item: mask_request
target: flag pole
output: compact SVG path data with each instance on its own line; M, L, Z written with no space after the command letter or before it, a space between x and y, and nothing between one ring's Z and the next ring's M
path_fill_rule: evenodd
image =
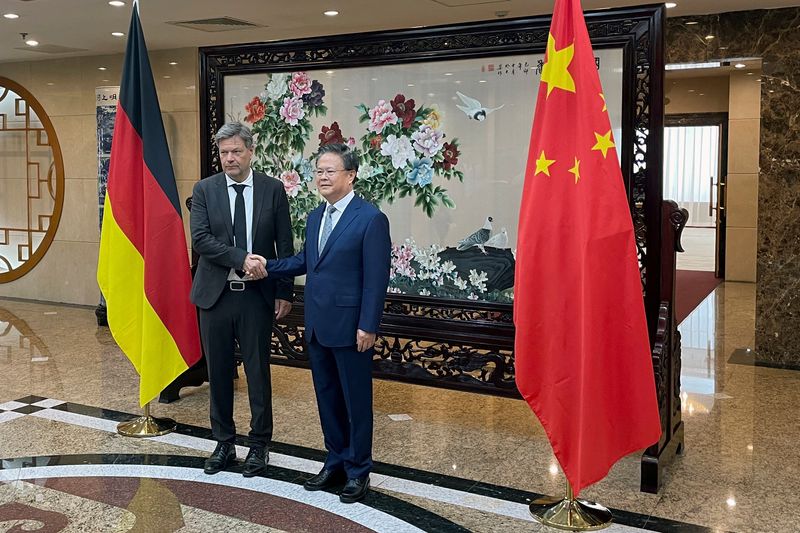
M141 438L158 436L173 432L176 428L176 421L170 418L159 418L151 416L150 411L150 401L143 407L143 416L138 417L130 421L122 422L117 425L117 433L124 436Z
M535 500L529 505L529 510L534 520L544 525L559 529L571 531L594 531L604 529L611 525L613 516L608 509L596 503L575 498L572 488L568 480L566 480L565 496L561 499L546 497Z

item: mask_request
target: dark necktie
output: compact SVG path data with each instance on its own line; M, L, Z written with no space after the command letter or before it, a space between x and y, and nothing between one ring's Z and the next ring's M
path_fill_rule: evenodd
M233 224L234 244L237 248L247 251L247 227L245 205L243 193L245 185L241 184L234 184L232 186L236 193ZM236 274L241 277L245 277L245 272L241 270L235 270Z

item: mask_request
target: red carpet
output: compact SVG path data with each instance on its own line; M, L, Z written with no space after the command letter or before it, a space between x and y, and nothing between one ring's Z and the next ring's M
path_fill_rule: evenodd
M675 306L677 323L680 324L724 279L716 278L714 272L686 270L677 270L676 277L676 299Z

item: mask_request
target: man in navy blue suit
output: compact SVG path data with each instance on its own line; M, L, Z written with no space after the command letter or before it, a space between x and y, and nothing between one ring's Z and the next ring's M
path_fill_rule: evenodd
M330 144L321 147L317 158L316 185L326 201L310 214L307 221L305 246L297 255L289 258L265 261L268 277L289 277L307 274L304 297L306 346L311 366L325 444L328 454L323 469L303 485L308 491L323 490L344 484L339 499L345 504L361 500L368 493L373 431L372 395L372 358L389 280L391 247L388 219L381 211L355 194L353 189L358 167L358 156L344 144Z

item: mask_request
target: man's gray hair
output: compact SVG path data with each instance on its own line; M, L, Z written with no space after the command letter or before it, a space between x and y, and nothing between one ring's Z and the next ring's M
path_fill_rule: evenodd
M238 136L243 140L246 148L251 148L253 145L253 136L251 130L243 124L239 122L228 122L221 127L215 135L215 141L217 145L224 140Z

